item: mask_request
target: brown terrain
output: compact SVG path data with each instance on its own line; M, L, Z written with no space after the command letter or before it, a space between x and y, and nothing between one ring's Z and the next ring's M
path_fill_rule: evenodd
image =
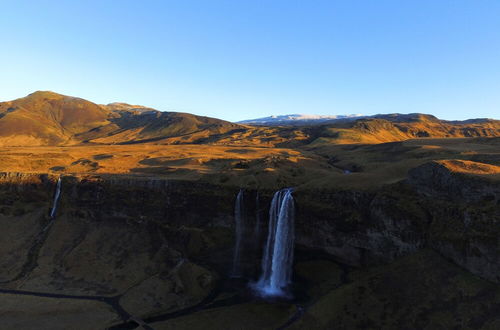
M458 122L443 121L427 114L386 115L305 126L255 127L182 113L168 112L122 103L103 105L50 92L36 92L22 99L0 103L0 236L0 322L7 328L95 329L99 328L210 329L329 329L333 328L396 329L500 329L500 121L487 118ZM265 224L259 237L249 235L260 219L266 218L273 192L284 187L295 187L296 214L296 261L294 267L295 299L268 302L250 296L242 283L227 279L234 242L233 203L240 188L245 188L248 241L244 242L246 277L254 281L260 268L260 252L265 236ZM55 220L49 216L57 179L62 178L61 198Z
M444 160L448 158L481 163L485 156L487 161L480 169L468 163L443 162L449 169L476 174L491 174L497 172L495 165L500 136L500 121L487 119L458 122L446 122L429 115L416 114L404 115L382 115L372 118L336 122L313 126L261 127L244 126L220 120L183 113L161 112L150 108L122 103L100 105L81 99L48 92L35 92L22 99L0 103L0 144L4 146L1 151L0 171L29 173L150 175L189 180L205 179L211 182L238 186L267 187L328 184L366 187L402 180L409 169L431 160ZM345 177L345 170L355 175Z
M120 144L201 144L235 146L274 147L291 147L306 146L315 147L334 144L369 144L399 141L422 137L430 138L491 137L500 136L500 121L496 120L482 119L459 122L450 122L442 121L430 115L419 114L401 115L381 115L370 118L354 120L341 120L321 125L300 127L256 127L240 125L212 118L197 116L185 113L161 112L150 108L122 103L100 105L78 98L61 95L56 93L39 91L22 98L7 102L0 103L0 146L67 146L83 144L99 144L103 145Z

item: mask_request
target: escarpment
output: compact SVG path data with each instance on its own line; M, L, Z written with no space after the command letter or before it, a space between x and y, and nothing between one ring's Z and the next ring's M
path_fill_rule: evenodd
M1 234L1 289L46 294L57 294L72 297L109 297L119 302L128 313L143 316L159 311L175 311L198 303L212 291L219 277L208 262L203 261L202 254L217 251L228 244L229 238L225 238L229 221L222 218L220 225L208 224L207 217L211 219L214 214L209 212L209 204L197 203L195 194L187 195L176 194L176 183L155 182L136 180L133 184L125 179L106 181L93 178L63 177L59 207L56 218L51 220L49 213L57 177L44 175L8 173L0 176L0 192L2 196L2 214L0 220L4 229ZM181 221L180 209L188 209L184 203L199 205L188 215L185 211ZM184 185L185 189L197 189L192 185ZM162 189L172 186L172 194Z
M410 171L408 180L424 198L427 209L432 218L429 230L429 244L443 255L473 273L496 283L500 283L500 181L491 178L497 174L495 166L490 166L494 171L477 175L467 174L450 165L450 162L432 162ZM481 164L469 162L465 165L480 167Z
M75 288L87 279L78 275L80 269L95 268L87 290L111 294L124 289L135 280L160 271L164 260L176 264L181 258L199 258L201 263L217 268L222 272L229 271L233 240L234 212L233 205L238 189L230 186L155 178L113 175L71 176L63 176L59 214L38 254L36 272L47 265L47 270L59 267L61 283L70 278L75 281ZM436 163L430 163L411 170L407 180L383 187L375 191L297 189L294 193L297 205L296 236L297 249L308 251L323 251L343 263L357 267L387 263L426 247L430 247L472 272L491 281L499 282L498 226L500 215L498 210L499 184L482 177L470 176L449 171ZM57 176L14 173L3 173L0 177L0 188L4 197L1 204L2 222L16 224L5 232L5 243L13 236L22 234L9 232L29 227L33 234L15 244L18 253L28 248L35 234L49 222L49 212ZM246 215L253 231L257 220L254 210L256 190L248 189ZM266 218L273 191L260 190L260 218ZM122 269L126 273L135 268L141 275L116 275L116 279L98 274L108 266L112 269ZM22 257L17 259L0 274L7 279L8 269L21 269ZM84 255L91 255L102 259L88 261L87 267L82 264ZM267 222L262 220L260 241L266 233ZM133 267L135 254L139 263L149 260L139 267ZM82 246L89 243L95 251L91 253ZM78 265L69 263L73 255L78 261ZM92 267L96 262L102 262L102 267ZM73 276L66 276L64 272L74 272ZM467 195L465 188L475 192ZM4 264L7 253L1 257ZM71 286L64 285L64 291Z
M231 275L235 242L235 200L240 191L240 211L245 226L242 230L240 265L242 277L255 282L259 276L264 245L267 235L267 218L274 190L268 189L243 188L200 181L175 180L157 176L89 174L60 176L51 174L0 173L0 224L5 229L0 232L0 289L102 299L119 308L112 324L119 324L130 317L159 322L176 313L186 313L213 298ZM307 267L319 267L339 279L372 269L391 269L402 263L414 268L421 262L428 267L434 267L442 258L491 283L500 283L499 236L499 185L493 174L469 174L458 171L445 161L425 163L411 170L406 179L371 190L340 188L325 188L297 187L293 192L295 203L295 260L292 276L298 284L307 283L305 295L318 298L321 290L347 285L341 281L311 280ZM55 218L50 217L57 181L61 177L61 193ZM310 310L313 314L330 296L326 295ZM344 276L336 263L351 270ZM118 316L120 310L129 317ZM446 263L446 269L456 267Z

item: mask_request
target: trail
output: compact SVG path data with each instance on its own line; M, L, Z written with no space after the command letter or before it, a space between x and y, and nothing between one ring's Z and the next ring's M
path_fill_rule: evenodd
M172 312L165 313L158 315L146 318L143 321L147 324L151 325L154 329L154 323L166 321L188 315L198 312L211 309L225 307L242 304L254 300L255 296L241 294L237 289L227 287L223 284L227 283L228 279L223 279L218 281L212 291L201 301L197 304L189 307ZM108 328L109 330L130 329L135 329L136 325L132 322L133 318L128 321ZM222 300L214 301L219 295L226 292L233 292L235 295ZM247 289L246 283L244 288Z
M31 291L8 289L0 289L0 293L15 295L19 295L39 297L47 298L66 299L78 300L97 301L108 304L123 320L128 322L130 319L135 324L134 328L140 325L149 330L152 330L152 328L139 318L128 313L119 303L119 301L122 295L115 296L111 297L101 296L72 295L65 294L50 293Z

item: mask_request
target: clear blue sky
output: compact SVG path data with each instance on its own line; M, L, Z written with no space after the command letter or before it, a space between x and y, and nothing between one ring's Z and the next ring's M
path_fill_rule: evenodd
M234 121L271 115L296 113L327 114L410 112L431 113L443 119L462 119L474 117L500 118L500 0L382 0L276 1L244 0L112 1L108 0L90 1L2 1L0 9L0 100L15 99L36 90L48 90L85 98L98 103L119 101L150 106L162 110L190 112Z

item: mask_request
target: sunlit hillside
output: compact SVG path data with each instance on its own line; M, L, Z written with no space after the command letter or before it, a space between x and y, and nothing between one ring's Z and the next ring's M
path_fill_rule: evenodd
M122 103L114 103L107 105L100 105L78 98L66 96L51 92L36 92L26 97L11 101L0 103L0 146L46 146L140 144L189 144L257 147L284 147L291 148L305 146L315 147L338 144L373 144L407 140L417 138L500 137L500 121L487 119L451 122L440 120L430 115L416 114L404 115L400 114L382 115L358 119L341 119L316 125L271 127L240 125L217 119L176 112L161 112L150 108Z

